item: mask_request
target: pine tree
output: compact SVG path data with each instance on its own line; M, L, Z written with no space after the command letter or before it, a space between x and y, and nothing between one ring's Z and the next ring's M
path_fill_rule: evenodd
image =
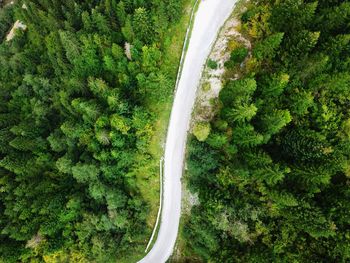
M244 104L242 105L238 105L234 108L228 110L226 114L225 112L226 118L227 120L231 122L237 122L239 123L247 121L248 123L256 114L258 109L257 108L254 104L246 105L248 104Z
M261 117L261 125L266 133L269 135L273 135L279 132L284 127L293 120L288 110L274 110L274 111L266 113L265 115Z
M256 146L262 144L263 140L263 136L255 131L254 127L252 125L248 124L249 125L240 126L236 127L233 131L233 142L238 145L243 147L247 147L247 148Z
M151 18L150 20L149 14L145 8L140 7L136 9L134 14L133 17L133 23L132 23L136 37L137 38L145 43L150 43L153 38L154 38L154 34L152 28L153 28Z

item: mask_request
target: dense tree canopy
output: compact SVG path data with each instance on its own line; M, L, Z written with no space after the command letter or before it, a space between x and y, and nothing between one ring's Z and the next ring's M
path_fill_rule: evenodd
M148 106L154 99L161 100L171 94L174 72L159 71L164 47L164 36L170 25L178 20L182 12L182 0L142 0L138 1L122 0L84 1L33 0L16 2L13 8L0 10L0 144L0 262L89 262L113 262L131 252L138 245L143 245L148 236L145 223L149 208L140 194L135 178L135 169L147 163L151 158L147 146L153 133L154 114ZM2 41L13 22L12 9L16 12L15 18L21 20L27 27L26 31L17 30L15 39L8 42Z
M204 143L192 138L189 148L188 175L190 188L199 194L200 205L194 207L183 231L190 253L200 256L206 262L350 262L350 109L350 51L349 47L350 21L350 3L346 1L278 0L274 1L254 0L242 16L242 29L253 45L250 56L244 47L232 51L231 60L225 65L229 70L226 75L226 81L219 97L220 105L217 114L211 122L211 131ZM236 71L241 73L239 80L232 80Z

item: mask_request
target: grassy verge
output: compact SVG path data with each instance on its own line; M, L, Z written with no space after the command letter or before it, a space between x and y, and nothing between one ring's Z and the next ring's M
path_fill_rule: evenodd
M190 219L191 213L190 214L191 206L188 196L189 194L187 183L188 185L188 178L189 174L185 169L182 182L183 193L182 204L182 210L179 228L178 235L173 255L168 261L168 263L193 262L191 263L201 262L200 258L197 257L190 247L187 246L185 238L183 234L186 223ZM187 151L185 157L187 160Z
M186 38L184 43L183 44L183 48L181 54L182 52L180 59L180 63L177 74L176 82L178 82L180 76L182 72L183 67L183 63L186 56L189 44L191 37L194 24L194 22L195 14L196 14L199 7L200 0L193 0L191 13L190 16L190 23L188 27L188 31L186 33Z
M154 164L152 170L153 171L151 176L145 176L138 184L144 197L151 207L151 213L148 222L152 229L155 222L159 204L159 161L163 155L167 129L171 111L173 99L173 94L172 92L162 101L152 101L149 106L155 114L157 120L154 126L154 134L150 142L149 150L154 160ZM172 82L172 87L174 87L178 68L181 56L183 43L190 17L191 10L194 0L187 0L185 9L186 11L180 22L169 30L169 34L166 38L166 44L164 56L164 61L159 71L165 72L168 74Z
M128 257L123 258L120 262L125 263L135 262L139 260L145 255L144 251L155 224L159 206L159 193L160 189L159 174L159 161L163 155L167 129L170 116L173 99L173 89L166 91L167 93L164 99L158 101L150 100L148 106L156 117L156 121L153 127L154 132L152 138L148 147L148 151L151 155L152 161L148 160L138 160L144 164L136 172L136 182L144 199L149 205L149 211L147 219L147 229L148 235L146 240L136 238L132 253L130 252ZM177 75L186 33L190 19L192 8L196 0L185 0L184 9L184 14L178 23L170 27L165 38L163 61L160 71L165 73L171 82L168 86L174 87ZM150 247L151 248L156 239L156 235Z

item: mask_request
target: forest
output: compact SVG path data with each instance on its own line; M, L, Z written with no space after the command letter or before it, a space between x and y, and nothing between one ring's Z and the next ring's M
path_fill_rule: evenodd
M151 231L145 225L151 207L141 193L137 178L140 167L151 167L153 162L158 163L151 154L148 147L153 136L157 119L157 105L171 98L178 66L178 60L166 58L165 51L172 44L168 34L175 35L169 29L178 23L183 13L184 0L87 0L83 1L43 0L19 1L0 9L0 220L0 262L114 262L118 259L125 259L145 249ZM17 30L15 38L10 41L4 39L17 18L27 26L26 30Z
M225 65L224 86L220 93L215 117L210 121L210 133L198 138L192 136L189 143L186 180L191 191L199 195L199 204L192 208L191 215L186 218L182 232L186 240L186 256L200 262L303 262L350 262L350 61L350 1L337 0L251 0L240 17L242 34L252 43L251 51L244 46L233 49L229 60Z

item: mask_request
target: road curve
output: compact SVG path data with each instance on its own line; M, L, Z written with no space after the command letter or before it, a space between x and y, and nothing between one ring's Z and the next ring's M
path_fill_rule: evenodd
M222 25L229 16L237 0L202 0L197 11L188 48L184 62L180 79L178 84L171 114L166 143L164 163L163 200L163 205L161 217L161 223L156 242L149 252L139 263L163 263L171 256L176 240L178 231L181 209L181 178L183 169L184 157L187 135L192 108L194 104L196 92L200 79L203 66L210 52L212 46Z

